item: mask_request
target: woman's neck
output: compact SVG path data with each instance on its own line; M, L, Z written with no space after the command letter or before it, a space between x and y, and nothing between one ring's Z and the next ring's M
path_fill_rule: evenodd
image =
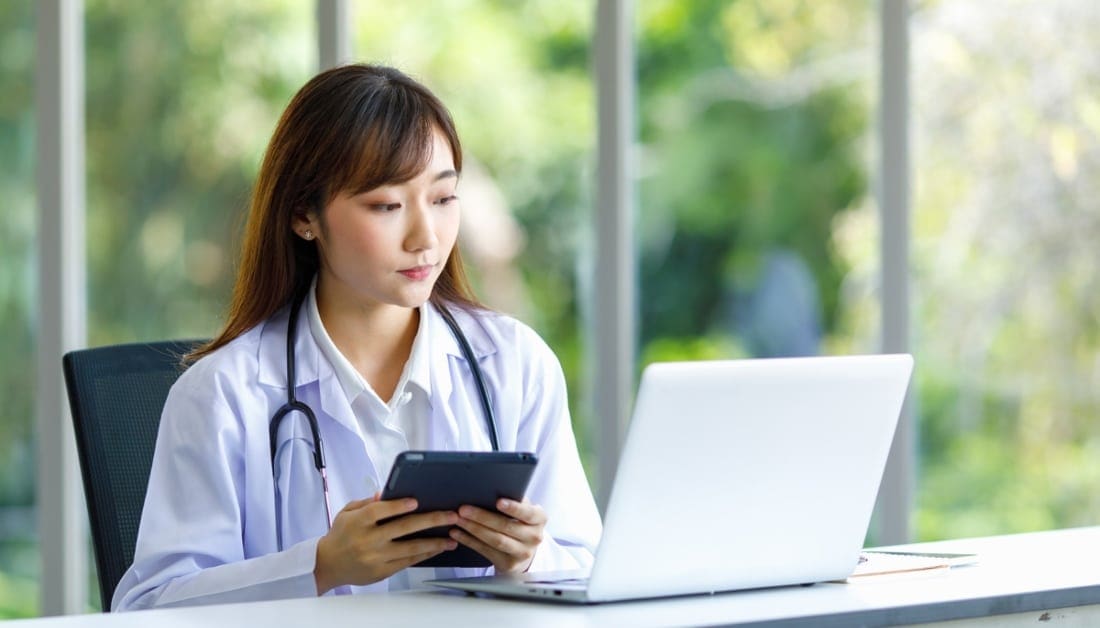
M361 301L344 298L324 289L319 281L317 288L318 313L327 333L337 348L363 377L383 401L388 401L393 395L411 351L419 327L419 309L385 304L366 304Z

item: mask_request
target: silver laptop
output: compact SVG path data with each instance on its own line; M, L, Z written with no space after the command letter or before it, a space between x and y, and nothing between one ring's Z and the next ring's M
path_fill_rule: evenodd
M667 363L651 364L643 373L629 430L607 508L602 539L587 579L571 574L528 573L521 578L500 576L431 580L429 584L466 591L567 602L592 603L812 583L848 577L857 564L912 369L909 354Z

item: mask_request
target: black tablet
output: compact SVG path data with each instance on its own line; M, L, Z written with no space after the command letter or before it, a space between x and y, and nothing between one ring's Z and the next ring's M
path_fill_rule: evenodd
M406 451L397 456L382 494L382 500L412 497L418 500L417 513L444 510L457 510L460 505L467 504L495 511L497 499L504 498L519 501L523 498L537 462L537 457L533 453L509 452ZM482 567L490 565L490 561L473 550L460 544L455 550L447 551L415 565L419 567ZM448 538L448 527L437 527L400 538L437 537Z

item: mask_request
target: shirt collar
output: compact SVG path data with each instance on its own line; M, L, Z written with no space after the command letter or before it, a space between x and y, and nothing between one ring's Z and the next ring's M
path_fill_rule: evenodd
M377 396L366 381L335 345L321 321L316 300L316 278L314 278L306 302L307 316L311 333L322 354L331 364L349 403L361 394L368 391ZM417 333L408 360L405 365L391 402L399 398L406 391L409 384L415 385L430 397L429 344L429 327L426 322L426 309L423 305L419 308L419 320Z

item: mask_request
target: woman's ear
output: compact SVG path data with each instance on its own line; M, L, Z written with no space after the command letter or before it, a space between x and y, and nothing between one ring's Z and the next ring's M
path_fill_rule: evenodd
M293 231L300 237L305 240L310 241L314 240L320 232L319 225L319 221L315 212L311 210L302 210L295 212L291 226Z

